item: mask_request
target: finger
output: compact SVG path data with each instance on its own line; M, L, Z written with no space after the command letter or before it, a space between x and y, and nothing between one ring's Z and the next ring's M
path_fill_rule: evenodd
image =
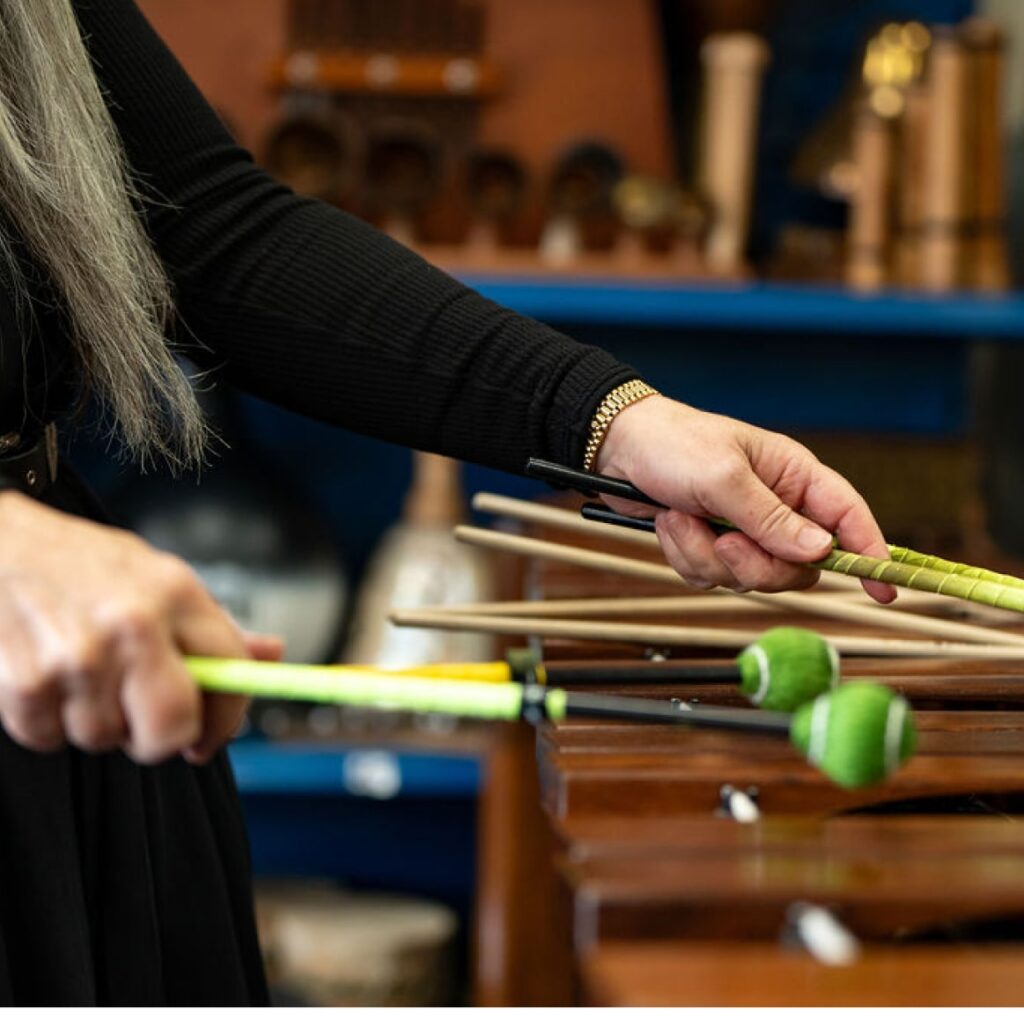
M832 537L826 529L790 508L757 476L749 464L744 464L730 472L728 482L720 487L714 511L727 518L766 552L783 561L806 564L823 558L832 548Z
M69 676L62 688L65 697L61 711L64 732L72 745L88 752L103 752L121 748L128 736L128 725L121 702L121 666L119 658L106 659L89 672Z
M790 590L808 589L818 581L821 573L808 567L780 560L769 554L740 532L731 532L718 538L715 542L715 551L744 589L769 593Z
M249 697L229 694L203 693L203 726L200 739L182 752L185 759L190 763L197 765L206 764L224 744L230 741L238 732L243 722L250 703Z
M255 637L255 646L267 654L280 653L281 644L272 642L275 638L247 636L227 614L211 600L198 614L182 618L176 625L176 638L179 649L187 653L214 657L245 658L250 655L250 639ZM196 741L183 751L186 760L196 764L205 763L238 731L249 703L246 698L233 695L205 693L202 697L202 726Z
M38 752L50 752L61 748L65 740L60 717L60 694L53 680L47 677L40 660L37 641L20 602L14 601L9 586L5 585L0 593L0 620L4 623L0 637L0 720L9 736L17 743Z
M243 634L249 657L255 660L264 661L279 661L283 659L285 648L285 641L280 637L261 634L245 631Z
M128 740L124 748L132 758L143 763L157 763L194 744L201 733L201 702L198 688L186 670L179 653L165 627L156 618L151 622L144 619L122 625L122 656L125 667L120 699L128 727Z
M74 746L92 752L116 749L125 738L126 726L119 702L119 667L110 638L91 624L51 588L40 583L26 581L13 589L13 595L31 629L43 674L50 679L58 694L58 705L64 737Z
M890 556L883 534L865 501L847 480L830 468L819 464L815 469L805 492L804 505L807 512L817 521L837 534L840 546L846 550L887 560ZM897 595L896 589L889 585L871 581L863 581L864 590L880 603L890 603Z
M86 627L79 618L74 622L67 616L63 638L65 663L60 676L60 690L63 696L61 715L65 734L72 745L91 753L118 749L127 737L127 725L121 705L120 683L122 666L110 638Z
M601 495L602 500L612 509L624 515L637 518L653 519L658 509L652 505L606 495Z
M715 586L720 586L737 589L741 584L714 551L715 536L705 521L677 510L658 513L655 521L657 534L667 561L686 582L700 589L709 589Z

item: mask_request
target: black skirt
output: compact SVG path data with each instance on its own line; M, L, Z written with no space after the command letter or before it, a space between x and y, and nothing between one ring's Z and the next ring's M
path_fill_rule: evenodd
M229 762L223 751L206 767L194 767L177 758L156 767L141 767L119 753L89 755L70 749L44 756L22 749L0 731L0 1003L7 1005L250 1005L268 1002L254 920L246 830ZM96 518L98 510L84 489L66 471L50 499L56 507Z

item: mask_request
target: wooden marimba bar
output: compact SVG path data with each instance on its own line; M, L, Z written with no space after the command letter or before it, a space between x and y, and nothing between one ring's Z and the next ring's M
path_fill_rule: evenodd
M895 777L868 790L846 791L829 782L787 744L765 737L611 722L575 721L541 726L535 741L545 838L532 838L517 865L517 944L544 981L505 992L511 1000L630 1005L889 1004L931 1005L1018 1004L1024 1001L1024 821L1016 817L1024 802L1024 664L998 663L845 657L843 678L875 677L905 694L917 707L918 753ZM526 568L522 597L555 598L652 592L646 584L535 562ZM743 703L729 683L587 685L606 692L724 704ZM859 953L841 967L829 963L827 948L800 938L806 908L824 908L859 943ZM545 661L642 658L637 648L555 641L543 644ZM742 629L788 624L836 632L836 623L756 612L742 618ZM723 787L751 794L761 817L744 823L723 815ZM711 665L732 657L735 652L664 651ZM702 624L736 628L739 615L701 616Z

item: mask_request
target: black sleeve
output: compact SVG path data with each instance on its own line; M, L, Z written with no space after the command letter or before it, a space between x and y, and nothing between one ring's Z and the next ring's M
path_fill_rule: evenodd
M584 345L482 298L369 226L326 205L296 196L255 165L250 155L234 143L206 102L131 0L74 0L76 13L145 202L146 224L175 286L179 316L178 341L198 343L200 363L222 366L225 378L245 390L298 412L383 439L519 472L530 454L579 465L591 413L607 391L637 374L602 350Z

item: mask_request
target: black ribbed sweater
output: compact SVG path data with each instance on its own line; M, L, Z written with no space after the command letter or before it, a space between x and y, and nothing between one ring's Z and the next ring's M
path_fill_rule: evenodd
M549 328L488 301L359 220L323 204L297 196L262 171L234 141L131 0L74 0L75 8L142 192L154 199L144 211L153 240L175 283L180 320L179 343L193 337L209 351L191 350L201 364L218 363L232 384L290 409L382 439L519 472L530 454L578 465L592 413L604 394L636 373L601 350L579 344Z
M529 454L578 463L591 411L604 393L633 374L609 356L487 302L364 224L331 208L297 197L267 177L231 139L131 0L72 0L141 188L151 199L142 213L174 282L179 310L178 338L203 365L219 365L231 383L295 410L389 440L518 471ZM251 905L248 853L243 819L226 755L199 769L177 758L155 767L140 767L119 753L90 755L71 749L41 756L15 745L0 728L0 1004L207 1005L261 1003L267 999ZM65 405L74 376L64 322L47 301L39 301L30 336L22 336L7 268L0 263L0 431L38 426ZM77 514L95 514L70 473L63 473L47 500Z

